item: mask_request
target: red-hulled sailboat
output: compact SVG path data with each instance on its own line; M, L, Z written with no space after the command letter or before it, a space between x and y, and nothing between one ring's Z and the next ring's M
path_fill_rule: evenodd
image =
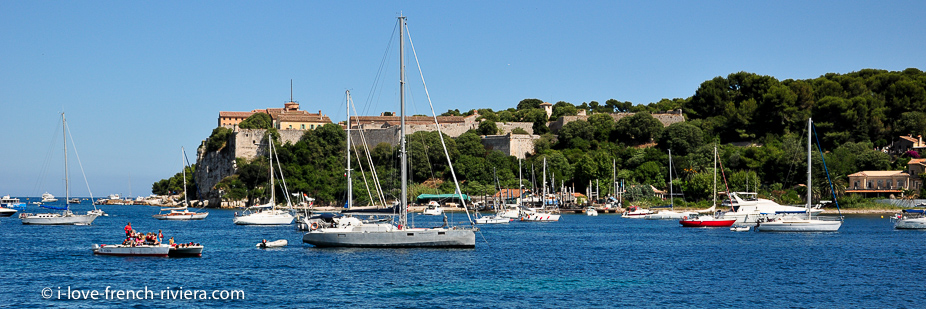
M702 216L697 214L693 214L683 218L683 219L678 222L684 227L729 227L733 225L736 220L732 219L727 220L718 218L713 216Z

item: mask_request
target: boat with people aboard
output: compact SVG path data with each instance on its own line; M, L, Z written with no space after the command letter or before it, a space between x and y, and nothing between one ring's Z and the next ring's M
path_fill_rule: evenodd
M460 227L450 226L445 219L444 226L432 228L414 227L414 222L410 225L408 219L408 160L406 127L405 88L405 44L406 16L398 16L400 72L399 88L400 124L399 144L400 148L400 188L398 213L388 218L396 217L398 222L373 220L364 221L352 215L332 216L332 225L316 228L303 235L303 242L318 247L358 247L381 248L474 248L476 243L475 234L478 230L473 223L453 167L439 123L435 123L455 189L454 194L458 196L471 227ZM351 121L350 113L352 100L349 91L346 91L347 115L346 127L347 133L347 178L347 206L349 210L353 198L350 163L350 156L352 144L350 139Z
M169 244L170 250L169 248L168 255L170 257L201 257L204 246L200 244L189 242L191 243L177 244Z
M141 256L164 257L168 257L170 249L170 246L165 244L153 245L139 245L135 246L129 245L118 245L94 244L92 248L93 253L99 255L126 256Z
M926 210L920 209L904 209L901 213L895 214L891 219L894 223L894 227L897 229L926 229Z
M645 209L635 205L631 205L622 213L621 217L624 218L640 219L644 219L646 215L652 214L652 211L648 209Z
M0 200L0 207L9 209L18 210L25 210L26 204L21 202L19 198L10 197L9 195L4 195Z

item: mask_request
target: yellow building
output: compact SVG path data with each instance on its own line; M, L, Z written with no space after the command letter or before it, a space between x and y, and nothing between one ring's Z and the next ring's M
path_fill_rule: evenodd
M218 119L218 126L232 128L237 126L244 120L256 113L265 113L269 115L273 122L273 127L280 130L313 130L325 124L332 123L329 117L320 113L310 113L303 110L299 110L299 103L292 101L285 103L283 108L278 108L256 109L249 112L220 111Z
M904 190L919 192L922 188L923 182L920 176L926 169L926 159L911 159L907 165L907 170L903 171L863 171L848 175L849 181L846 193L854 193L866 195L894 195L896 198L902 196Z

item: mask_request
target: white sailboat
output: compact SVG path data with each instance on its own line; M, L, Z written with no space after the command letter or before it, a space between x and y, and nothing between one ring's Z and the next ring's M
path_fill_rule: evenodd
M660 210L656 213L647 214L643 216L644 219L653 220L664 220L668 219L673 220L678 220L691 215L696 214L696 212L678 212L674 211L674 185L672 174L673 166L672 162L671 149L668 150L669 158L669 180L670 178L669 193L670 191L669 197L670 201L669 210Z
M182 207L166 208L162 208L159 214L153 215L154 218L160 220L200 220L204 219L208 216L209 212L194 212L188 210L189 205L189 201L186 188L187 185L185 172L187 164L183 163L182 166L182 171L184 199L184 203ZM186 162L186 156L183 147L181 148L182 162Z
M926 210L920 209L905 209L900 213L896 214L895 216L891 218L894 223L894 227L897 229L926 229Z
M546 157L544 157L543 164L543 180L542 184L541 207L537 209L532 209L521 206L522 209L520 219L522 221L554 222L559 220L561 216L556 208L552 209L548 209L548 197L546 191Z
M64 207L60 207L43 205L41 207L63 211L59 213L24 213L20 214L20 218L23 224L30 225L90 225L100 214L94 205L94 211L90 211L84 215L76 214L70 211L69 207L70 201L69 175L68 170L67 135L68 130L64 113L62 113L62 123L64 147L65 179L66 198ZM45 194L42 195L44 200Z
M812 120L808 118L807 173L807 199L805 209L805 214L784 214L769 218L765 222L760 221L756 226L756 231L775 232L831 232L838 231L842 223L842 217L822 216L814 216L811 211L812 205L812 144L811 140L813 136Z
M434 247L471 248L475 247L475 227L466 228L447 226L436 228L416 228L408 224L407 188L408 174L406 145L405 104L405 71L404 54L405 16L399 16L400 92L401 127L400 144L400 152L401 194L399 200L398 223L394 224L390 222L364 221L350 215L333 216L331 225L317 227L313 226L313 230L304 234L303 241L316 247ZM469 219L469 213L464 200L451 162L438 124L438 131L456 188L456 193L461 196L460 200ZM348 207L351 202L350 176L348 174ZM348 107L347 129L350 130L350 108ZM348 139L347 147L349 156L351 144ZM348 106L350 105L350 97L348 92Z
M270 168L270 200L265 204L248 207L244 212L240 214L236 213L232 223L239 225L287 225L292 223L295 218L289 210L292 206L289 199L289 195L286 193L287 206L286 210L280 209L276 207L275 194L275 184L274 179L275 177L273 165L274 159L273 150L274 148L272 139L268 137L268 148ZM285 193L285 184L284 182L284 195Z

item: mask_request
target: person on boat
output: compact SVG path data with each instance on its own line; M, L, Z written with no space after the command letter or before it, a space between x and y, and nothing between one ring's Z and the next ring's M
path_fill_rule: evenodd
M172 247L176 246L175 242L174 241L174 240L172 236L169 240L169 245Z
M126 226L124 228L126 235L126 236L130 236L133 231L133 230L131 226L131 222L128 222Z

